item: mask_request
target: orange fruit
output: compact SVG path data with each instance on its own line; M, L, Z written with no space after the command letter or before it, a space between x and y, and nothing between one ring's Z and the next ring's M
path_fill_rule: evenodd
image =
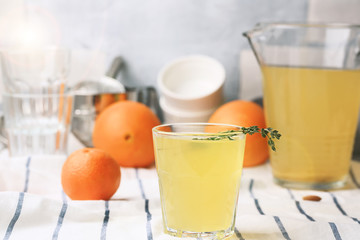
M265 128L266 126L264 113L262 107L257 104L253 102L241 100L234 100L223 105L216 110L211 116L208 122L211 123L220 123L231 124L245 127L256 126L260 128ZM265 162L269 157L269 152L266 138L265 140L261 135L262 134L256 133L255 134L246 136L246 140L244 160L244 167L256 166Z
M76 151L71 154L64 163L61 172L61 182L65 193L73 200L109 200L117 190L120 184L121 174L120 168L113 158L108 154L102 150L93 148L85 148Z
M152 134L152 128L160 124L160 122L156 115L145 105L139 102L127 101L121 101L112 104L103 111L96 119L92 139L95 147L102 149L111 155L117 162L120 166L127 167L146 167L154 162L154 154Z
M96 97L95 100L95 108L97 115L110 105L118 101L125 101L126 99L126 95L125 93L115 94L110 93L108 94L101 94L101 95Z

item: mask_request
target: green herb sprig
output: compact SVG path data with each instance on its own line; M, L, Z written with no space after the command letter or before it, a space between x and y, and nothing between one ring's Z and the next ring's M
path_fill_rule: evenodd
M207 140L211 140L216 141L225 139L234 140L233 137L240 133L252 135L256 133L260 133L263 138L267 138L268 140L267 142L273 151L277 151L276 150L274 139L280 140L281 135L278 131L271 128L260 128L257 126L252 126L250 127L241 127L241 131L235 130L231 130L222 132L218 135L214 137L209 137L204 139ZM198 138L193 138L193 140L201 140Z
M280 140L281 134L277 131L279 130L275 130L270 127L268 128L261 128L260 130L258 126L252 126L248 128L243 127L241 128L243 133L246 134L253 135L254 133L258 133L260 132L262 137L268 139L267 143L271 148L273 151L277 151L276 150L274 139Z

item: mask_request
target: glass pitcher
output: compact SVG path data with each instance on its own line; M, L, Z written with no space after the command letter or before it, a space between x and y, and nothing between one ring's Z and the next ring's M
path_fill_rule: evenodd
M270 159L275 182L282 186L294 188L327 189L339 188L345 185L349 170L358 118L360 103L360 25L322 24L310 24L262 23L244 34L248 39L262 70L263 78L264 107L267 125L277 129L282 135L281 141L277 142L277 152L271 152Z

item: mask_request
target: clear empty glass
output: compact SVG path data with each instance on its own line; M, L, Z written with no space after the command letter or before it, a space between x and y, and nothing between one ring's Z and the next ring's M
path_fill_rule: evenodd
M301 188L330 189L344 186L349 170L360 105L360 25L320 24L295 24L269 23L258 25L252 30L245 33L261 67L263 76L264 106L267 124L282 133L282 139L277 144L277 152L271 152L270 160L275 181L282 186Z
M3 50L1 53L1 59L3 74L3 80L5 92L12 93L37 93L35 94L44 93L58 93L63 92L66 88L66 82L69 71L70 57L70 53L67 49L55 47L46 47L42 48L33 48L17 49Z
M70 127L72 111L73 99L72 95L54 94L23 94L3 93L3 106L5 125L5 131L7 135L10 156L54 155L52 154L63 155L67 154L67 140Z
M233 234L238 196L244 156L245 136L241 131L240 127L222 124L191 123L185 124L158 125L153 131L156 165L159 181L164 228L167 234L179 237L193 237L199 239L223 239ZM232 129L238 132L225 132Z
M3 82L4 92L2 96L5 126L8 142L9 151L11 156L59 154L66 154L67 142L67 138L71 121L72 107L72 96L67 93L67 77L69 70L70 53L67 49L56 47L43 47L39 48L25 48L9 49L1 51L1 64L3 75Z

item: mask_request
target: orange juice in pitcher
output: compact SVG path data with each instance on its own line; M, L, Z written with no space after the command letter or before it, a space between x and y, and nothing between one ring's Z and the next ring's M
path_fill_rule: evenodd
M257 25L253 30L243 33L248 39L262 70L263 80L264 107L267 125L277 129L282 133L282 140L278 143L277 151L271 153L270 159L275 182L285 187L319 189L331 189L341 187L345 185L350 166L360 104L360 26L354 25L324 24L310 24L268 23Z
M355 131L357 124L360 95L360 70L338 70L263 66L262 70L264 79L263 83L265 95L265 112L267 121L275 128L282 132L283 138L278 144L278 151L271 153L273 172L276 179L288 181L295 181L311 183L329 183L342 180L348 175Z

